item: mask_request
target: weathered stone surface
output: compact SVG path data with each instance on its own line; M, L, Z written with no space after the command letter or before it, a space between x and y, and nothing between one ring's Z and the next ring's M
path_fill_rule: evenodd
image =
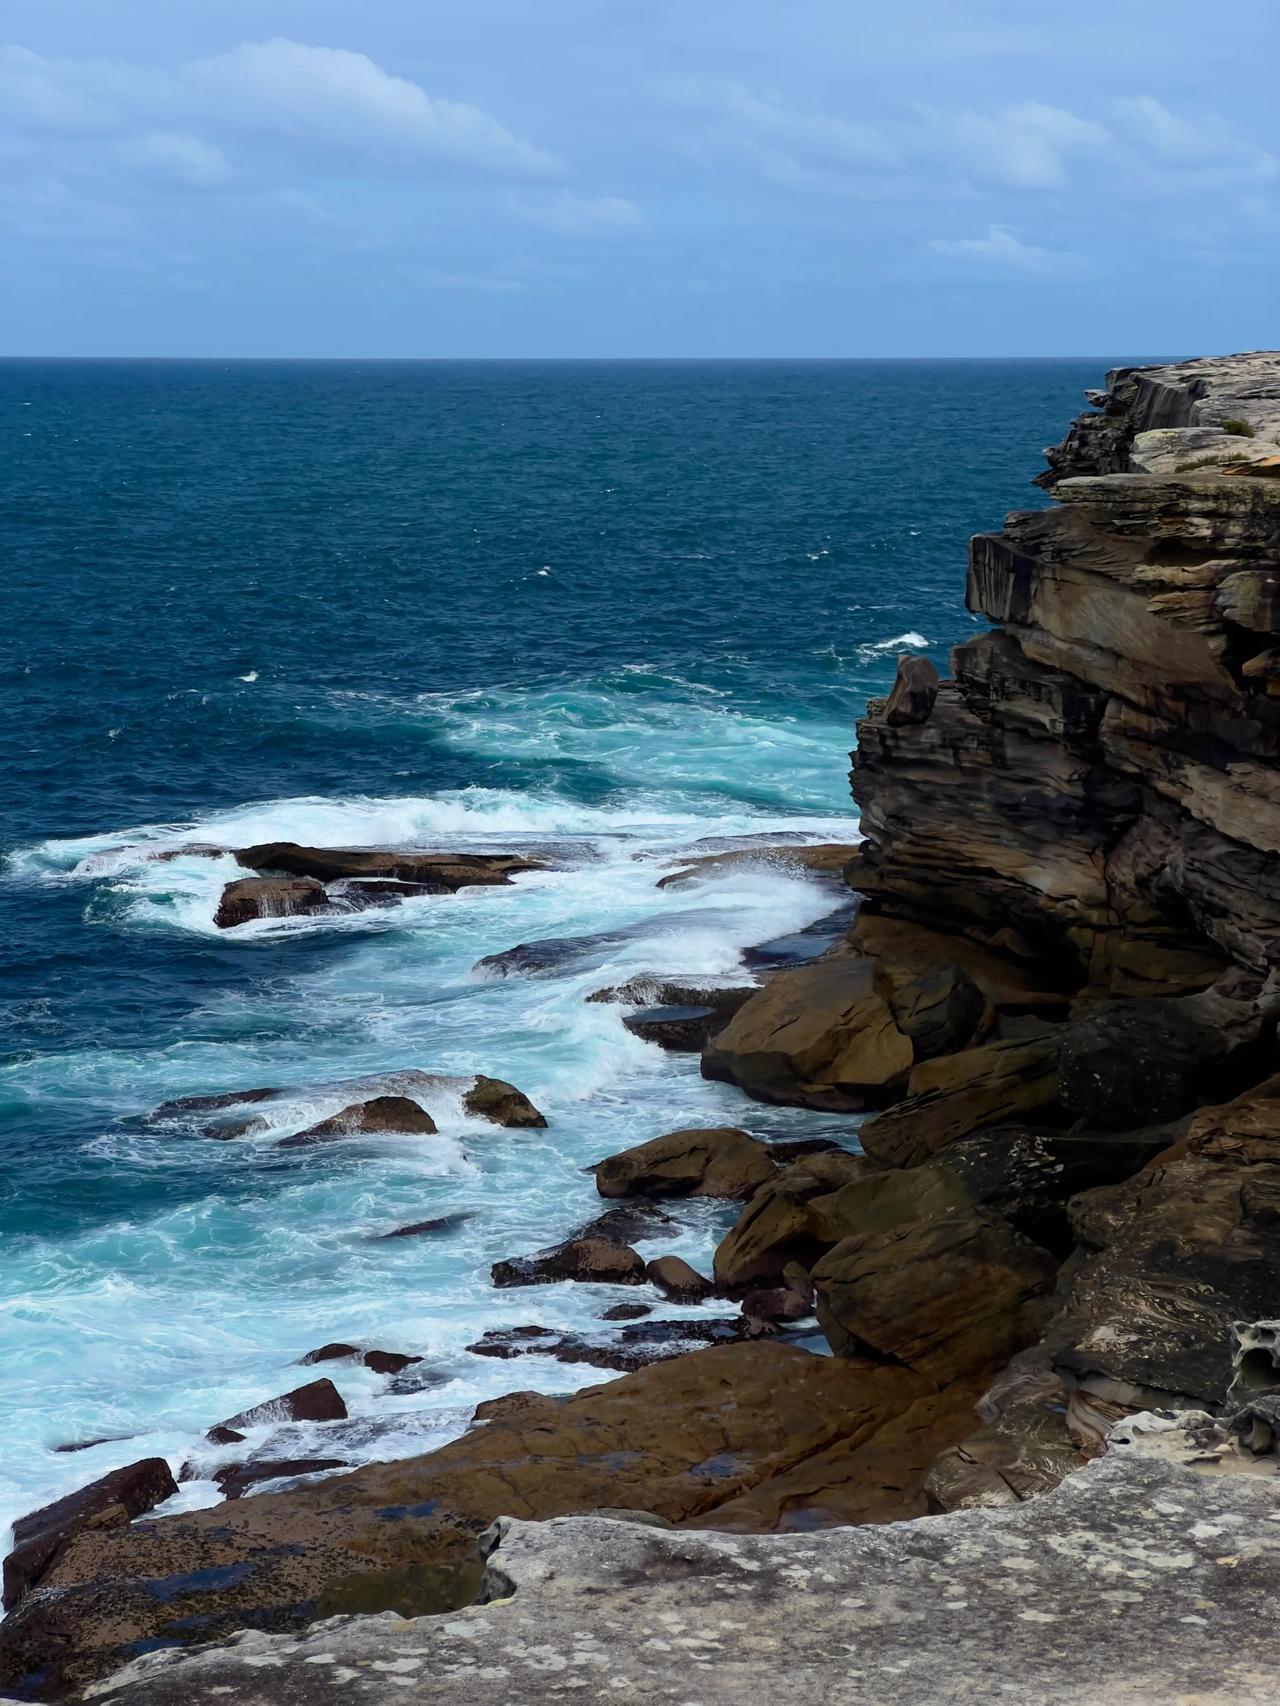
M241 1464L229 1465L214 1472L211 1478L220 1486L225 1499L232 1500L241 1498L266 1483L274 1481L293 1480L323 1472L351 1467L345 1459L316 1457L303 1459L253 1460Z
M472 1086L463 1095L463 1106L466 1112L508 1128L544 1128L547 1124L546 1119L523 1092L505 1081L477 1074Z
M726 1023L726 1015L709 1005L698 1005L650 1007L626 1015L622 1022L627 1030L642 1040L676 1052L699 1052L710 1043Z
M605 1239L578 1238L530 1255L497 1262L491 1269L492 1283L498 1287L538 1285L567 1281L613 1284L639 1284L645 1281L645 1262L634 1249Z
M661 1007L709 1007L726 1020L757 991L754 985L701 982L691 979L672 979L654 974L641 974L619 985L608 986L595 991L586 998L589 1003L614 1003L642 1008Z
M676 1221L653 1203L645 1200L626 1203L605 1211L570 1235L572 1239L602 1239L610 1243L626 1245L658 1237L676 1230Z
M1057 1093L1058 1038L1048 1034L1025 1041L1014 1039L997 1041L922 1063L911 1072L906 1097L859 1129L859 1137L868 1156L889 1166L912 1166L967 1134L1028 1115L1052 1105Z
M399 1096L384 1096L353 1104L314 1125L280 1140L278 1148L305 1147L327 1141L365 1134L391 1133L413 1135L432 1135L438 1130L434 1120L411 1098Z
M674 1522L694 1518L845 1440L867 1440L929 1389L930 1383L904 1369L822 1357L773 1343L740 1343L680 1356L563 1400L541 1399L486 1407L486 1424L427 1457L369 1467L281 1493L266 1493L140 1525L73 1537L40 1584L0 1628L0 1688L42 1671L46 1688L79 1684L128 1658L135 1643L216 1639L237 1628L294 1629L341 1610L438 1609L475 1590L447 1573L470 1565L477 1535L498 1514L540 1517L607 1506L645 1509Z
M218 929L230 929L257 919L273 919L321 914L338 910L330 899L323 885L313 879L301 877L293 878L256 877L236 880L225 886L213 920Z
M915 1058L911 1041L898 1026L886 993L878 986L875 961L850 955L780 972L743 1005L703 1053L703 1075L735 1083L759 1100L838 1109L860 1109L905 1082Z
M660 879L657 886L664 889L761 865L838 877L856 850L856 844L839 843L835 844L800 844L758 845L698 857Z
M4 1560L2 1606L10 1610L36 1585L64 1545L80 1530L124 1525L177 1492L178 1488L164 1458L149 1458L114 1471L50 1505L17 1519L13 1526L13 1549Z
M223 1647L143 1657L94 1696L154 1706L311 1706L342 1690L353 1700L493 1706L495 1683L528 1706L564 1700L568 1678L585 1697L634 1701L639 1706L731 1706L773 1695L820 1706L937 1706L985 1706L1001 1695L1024 1706L1271 1706L1275 1696L1274 1604L1280 1589L1280 1495L1275 1481L1239 1474L1200 1477L1183 1465L1117 1451L1044 1497L1008 1510L964 1512L924 1522L769 1536L671 1531L591 1515L538 1524L503 1518L490 1538L484 1603L443 1619L344 1618L289 1639L252 1632Z
M732 1198L744 1197L775 1176L776 1168L768 1147L737 1127L680 1129L609 1157L593 1166L598 1191L604 1198L702 1196Z
M1037 1337L1051 1312L1048 1299L1058 1267L1053 1258L988 1212L977 1210L850 1236L834 1246L812 1269L819 1322L837 1355L881 1355L944 1382L992 1369Z
M925 722L933 708L940 680L937 669L928 659L912 654L904 654L899 657L893 686L885 704L884 714L887 722L893 727Z

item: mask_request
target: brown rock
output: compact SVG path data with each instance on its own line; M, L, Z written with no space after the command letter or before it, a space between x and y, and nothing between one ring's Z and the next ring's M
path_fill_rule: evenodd
M38 1583L67 1542L84 1529L123 1526L177 1492L178 1488L165 1460L151 1457L114 1471L50 1505L17 1519L13 1526L13 1549L3 1562L3 1609L12 1610Z
M1033 1340L1049 1316L1048 1298L1058 1266L1050 1255L1016 1234L997 1217L981 1210L844 1238L812 1270L821 1327L838 1356L874 1354L901 1362L941 1383L989 1371Z
M372 1348L362 1348L343 1342L332 1342L313 1350L299 1359L299 1365L312 1365L334 1360L347 1360L359 1362L381 1374L397 1374L408 1366L422 1362L421 1356Z
M286 1460L263 1460L227 1466L214 1472L211 1478L220 1486L225 1499L232 1500L240 1498L264 1482L296 1478L330 1470L351 1467L346 1460L334 1458L310 1458Z
M600 1195L606 1198L682 1196L744 1197L775 1176L776 1169L766 1146L738 1128L693 1128L672 1132L604 1159L592 1168Z
M214 919L215 925L221 929L233 928L253 920L322 914L336 910L322 884L309 878L247 878L234 881L225 886Z
M884 716L890 726L924 723L932 711L939 687L939 676L935 666L927 659L910 653L899 656L894 684L885 703Z
M644 1269L649 1281L671 1301L684 1303L698 1303L715 1294L715 1285L680 1257L668 1255L651 1260Z
M338 1113L302 1131L280 1140L278 1147L303 1147L325 1141L365 1134L390 1133L412 1135L429 1135L437 1133L438 1129L434 1121L416 1101L402 1096L382 1096L348 1106Z
M145 1525L78 1535L62 1551L41 1587L0 1628L0 1687L42 1670L48 1687L75 1688L115 1667L136 1643L190 1638L186 1619L199 1616L201 1639L215 1640L248 1625L284 1630L346 1611L441 1606L435 1568L471 1561L477 1535L500 1513L535 1519L608 1507L644 1509L675 1522L702 1518L740 1493L792 1472L809 1459L849 1438L867 1439L929 1391L928 1382L904 1369L815 1356L773 1343L741 1343L681 1356L559 1401L536 1397L482 1406L486 1425L424 1458L380 1464L280 1493L266 1493ZM787 1503L792 1523L802 1521L802 1495ZM433 1582L411 1587L424 1565Z
M703 1076L735 1083L759 1100L825 1108L854 1110L885 1098L905 1083L915 1057L911 1042L899 1028L885 994L877 985L875 961L854 956L822 960L778 973L740 1009L703 1053Z
M317 879L322 883L348 878L388 878L420 884L431 883L450 891L466 886L508 884L513 875L543 869L543 862L509 855L431 853L391 849L336 849L304 847L290 842L259 844L235 853L238 864L257 871L283 872L293 877Z
M857 849L855 844L777 844L735 849L696 858L660 879L657 886L664 889L754 866L769 865L828 876L840 876Z
M811 1222L808 1205L875 1168L866 1158L839 1153L838 1166L818 1155L790 1166L754 1193L733 1227L717 1248L714 1266L716 1285L731 1290L753 1283L776 1279L793 1260L809 1266L835 1240L818 1236Z
M633 1249L601 1239L574 1239L528 1256L497 1262L491 1269L492 1284L499 1288L570 1281L607 1284L639 1284L645 1281L645 1262Z
M271 1400L253 1406L217 1425L206 1437L215 1443L223 1443L214 1435L229 1434L236 1438L243 1437L242 1430L263 1425L293 1421L311 1421L318 1422L346 1419L348 1412L339 1393L330 1380L324 1378L312 1382Z
M622 1023L628 1031L642 1040L676 1052L698 1053L710 1043L726 1023L726 1015L709 1005L651 1007L626 1015Z
M520 1090L507 1082L478 1074L473 1085L463 1096L463 1107L469 1113L508 1128L541 1128L547 1125L546 1119Z
M1052 1105L1057 1092L1057 1038L1050 1034L1036 1039L998 1041L922 1063L910 1074L907 1097L860 1128L858 1136L869 1156L889 1166L912 1166L959 1138L984 1127L997 1125Z
M589 1003L613 1003L641 1008L674 1007L709 1008L723 1020L727 1020L757 990L755 985L728 986L669 979L653 974L642 974L617 985L596 990L586 998Z
M626 1245L655 1238L676 1229L677 1222L653 1203L641 1200L605 1211L570 1235L573 1240L600 1239L616 1244Z

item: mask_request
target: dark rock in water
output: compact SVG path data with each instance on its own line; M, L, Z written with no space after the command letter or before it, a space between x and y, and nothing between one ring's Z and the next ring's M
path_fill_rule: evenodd
M329 913L337 910L321 883L309 878L266 878L256 877L233 881L225 886L213 921L219 929L229 929L257 919L273 919Z
M646 1267L646 1274L650 1282L671 1301L682 1303L698 1303L715 1294L715 1285L679 1256L668 1255L651 1260Z
M351 1106L305 1130L280 1140L278 1147L290 1148L359 1135L387 1133L413 1135L434 1135L438 1129L433 1119L412 1099L399 1096L380 1096Z
M676 1229L677 1223L667 1214L650 1202L640 1201L606 1211L570 1235L573 1240L602 1239L611 1243L626 1245L660 1236Z
M602 1160L592 1168L600 1195L607 1198L635 1196L700 1196L732 1198L744 1197L775 1176L776 1170L767 1147L741 1129L727 1128L694 1128L672 1132Z
M218 1141L229 1141L252 1135L256 1135L268 1129L269 1122L261 1116L253 1116L210 1123L200 1128L200 1135Z
M181 858L194 857L221 857L227 853L229 849L209 843L191 843L147 855L148 862L168 863Z
M376 1240L388 1240L431 1235L447 1232L467 1223L475 1218L474 1214L467 1212L458 1212L399 1227L389 1232L373 1235Z
M616 930L575 936L549 938L518 944L511 949L487 956L476 962L475 971L493 975L554 976L576 965L585 964L611 950L648 937L669 937L674 929L724 921L725 908L698 908L674 914L668 913L642 919Z
M548 1124L545 1118L522 1091L505 1081L477 1074L473 1086L463 1094L463 1106L466 1112L508 1128L542 1128Z
M332 899L354 910L393 906L407 899L454 893L448 884L437 882L408 882L395 879L369 878L365 879L341 879L327 886Z
M741 1307L743 1316L769 1324L793 1323L811 1317L814 1313L814 1303L812 1298L789 1286L752 1289L744 1295Z
M390 1377L385 1390L388 1395L404 1395L429 1391L451 1383L455 1376L438 1368L428 1368L418 1359L412 1359L416 1365Z
M332 1342L308 1353L298 1360L300 1366L311 1365L334 1360L349 1360L359 1362L379 1373L396 1374L412 1364L419 1363L424 1359L420 1356L377 1349L363 1348L343 1342Z
M561 1335L551 1329L532 1325L511 1328L488 1330L480 1339L464 1348L471 1354L506 1360L525 1354L532 1348L536 1348L536 1341L560 1341Z
M474 1354L508 1360L526 1356L547 1356L566 1364L580 1364L625 1374L691 1352L704 1345L734 1342L745 1336L745 1323L737 1317L716 1320L648 1321L626 1327L616 1338L600 1339L533 1326L491 1331L466 1349Z
M99 1436L93 1438L56 1445L51 1448L55 1453L64 1454L76 1453L104 1443L114 1443L123 1441L135 1436Z
M253 1104L278 1098L289 1092L277 1087L229 1091L207 1095L197 1095L173 1099L162 1103L152 1110L146 1117L149 1122L168 1120L188 1114L214 1112L244 1104Z
M647 1304L617 1304L601 1312L600 1319L611 1322L636 1320L649 1316L652 1312L652 1306Z
M574 1239L528 1256L498 1262L491 1268L492 1284L500 1288L570 1281L612 1284L640 1284L645 1282L645 1266L642 1258L633 1249L601 1239Z
M155 1456L115 1470L74 1493L18 1519L13 1526L13 1549L4 1560L1 1602L5 1610L12 1610L39 1582L61 1549L75 1534L88 1527L124 1526L177 1492L177 1485L165 1460Z
M207 1431L206 1438L209 1442L218 1445L228 1445L242 1442L246 1436L238 1431L220 1424ZM183 1479L189 1478L184 1475Z
M726 1019L711 1006L662 1006L642 1010L625 1016L623 1022L626 1029L643 1040L673 1051L698 1052L723 1028Z
M768 1140L768 1149L771 1158L783 1165L817 1154L848 1153L837 1140L824 1138Z
M513 875L545 868L543 862L511 855L430 853L400 850L312 848L289 842L261 844L235 852L236 863L253 870L285 872L291 876L329 882L339 879L388 878L404 882L433 884L451 891L464 886L507 885Z
M221 1488L225 1499L236 1500L262 1483L301 1477L329 1470L350 1468L351 1464L343 1458L318 1458L270 1461L254 1461L228 1466L213 1473L212 1478Z
M728 1018L757 990L755 985L722 985L669 979L653 974L641 974L622 984L597 990L586 998L589 1003L606 1003L644 1007L709 1007Z
M257 1405L226 1420L210 1430L206 1437L214 1443L223 1443L227 1433L243 1438L242 1429L290 1421L322 1422L345 1419L348 1413L343 1400L331 1381L325 1377Z

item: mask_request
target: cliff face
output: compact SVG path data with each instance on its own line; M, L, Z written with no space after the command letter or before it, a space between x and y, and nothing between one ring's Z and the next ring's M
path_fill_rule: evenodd
M1010 516L1003 532L976 537L970 551L968 606L1000 626L954 650L953 677L903 707L903 694L873 705L860 727L852 781L867 842L855 882L878 910L960 931L1010 954L1055 988L1173 996L1209 987L1233 964L1261 983L1280 954L1280 477L1280 444L1280 357L1265 354L1111 375L1098 412L1083 417L1049 456L1054 509Z

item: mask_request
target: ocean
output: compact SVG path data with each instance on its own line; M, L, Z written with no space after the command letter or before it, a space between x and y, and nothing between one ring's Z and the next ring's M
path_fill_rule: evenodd
M1044 499L1028 482L1107 359L1023 362L467 363L0 362L0 552L4 584L0 714L0 1539L12 1518L119 1465L154 1453L193 1467L177 1505L213 1502L208 1426L319 1373L332 1373L352 1413L324 1448L355 1463L427 1450L463 1430L478 1399L523 1386L566 1391L606 1375L544 1357L506 1362L465 1350L486 1329L529 1323L591 1331L616 1294L589 1285L494 1291L489 1264L558 1239L599 1210L587 1163L676 1126L739 1123L763 1135L854 1137L856 1121L758 1105L623 1029L616 1008L583 997L637 972L731 974L743 949L829 913L831 891L766 864L684 889L655 887L671 860L710 836L855 837L846 773L856 719L908 649L937 662L977 625L963 608L966 537ZM231 857L150 857L188 842L277 841L553 851L557 867L500 888L418 899L391 911L213 927ZM546 1131L509 1131L465 1117L455 1098L433 1105L441 1134L279 1150L278 1138L343 1103L333 1081L409 1068L510 1078L548 1114ZM267 1131L227 1143L143 1123L162 1099L263 1084L290 1088ZM423 1356L403 1390L350 1363L300 1371L300 1354L340 1338ZM519 942L603 933L543 977L484 978L474 962ZM733 1211L701 1202L677 1207L679 1233L655 1245L705 1266ZM393 1226L456 1213L472 1218L435 1237L379 1240ZM295 1427L290 1455L319 1443Z

